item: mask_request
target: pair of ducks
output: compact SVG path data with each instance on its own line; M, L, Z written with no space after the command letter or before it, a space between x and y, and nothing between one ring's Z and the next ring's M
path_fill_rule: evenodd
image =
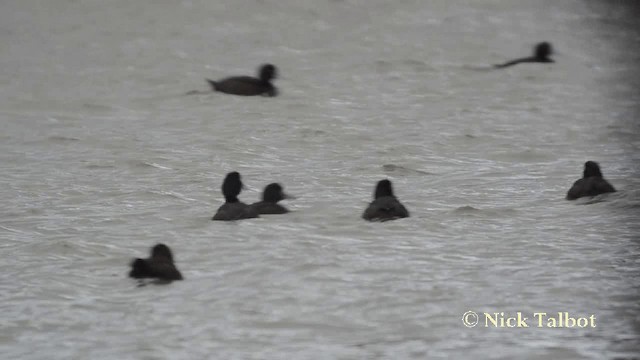
M227 173L222 189L226 202L219 208L213 220L235 220L239 216L252 216L256 213L286 213L287 209L277 204L279 200L287 198L278 184L271 184L266 187L263 196L263 201L250 205L243 204L237 198L243 186L238 172ZM131 264L130 277L139 279L148 278L154 278L165 282L184 279L174 263L170 248L164 244L156 244L151 251L151 257L146 259L137 258ZM365 219L371 221L377 220L382 221L408 217L409 213L394 195L391 182L386 179L378 182L374 195L374 199L361 216ZM615 188L604 178L598 164L593 161L587 161L584 166L583 177L575 182L566 195L566 200L573 200L583 197L600 195L606 193L616 192ZM215 217L225 217L221 219Z
M252 96L261 95L270 97L274 97L278 95L278 89L270 82L277 78L277 68L271 64L264 64L259 67L257 77L245 76L234 76L222 79L217 81L206 79L210 86L211 90L228 94L246 96ZM550 63L555 62L549 58L553 51L551 44L547 42L541 42L534 47L533 56L512 60L502 64L497 64L493 66L499 68L503 68L515 65L521 63L533 62L542 63ZM192 90L191 94L199 94L202 92Z
M249 205L242 202L237 198L244 187L239 172L231 172L226 175L222 185L222 192L226 201L217 211L212 220L230 221L243 219L256 218L263 214L284 214L289 212L289 210L277 202L287 199L294 199L295 197L284 193L282 186L277 183L272 183L266 186L263 192L262 201Z

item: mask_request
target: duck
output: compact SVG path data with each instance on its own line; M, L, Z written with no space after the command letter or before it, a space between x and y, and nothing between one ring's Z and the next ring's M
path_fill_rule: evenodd
M145 259L137 258L130 263L131 269L129 273L129 277L138 279L153 278L166 281L183 280L183 276L174 264L172 252L166 244L159 243L152 247L150 258Z
M280 201L287 199L291 199L296 198L283 192L283 188L280 184L276 183L271 183L265 187L263 192L262 201L251 204L251 207L260 214L284 214L290 212L287 208L277 203Z
M587 161L584 165L583 178L579 179L575 182L567 193L566 198L568 200L575 200L579 198L588 196L592 197L600 194L616 192L615 188L604 178L598 163L594 161Z
M391 181L387 179L383 179L377 183L374 194L374 199L368 206L364 212L362 218L369 221L385 221L408 217L410 216L408 211L395 196L393 190Z
M253 218L256 218L260 216L252 207L242 202L237 198L243 188L244 187L239 173L234 171L227 174L222 185L222 192L225 198L225 203L219 207L212 220L228 221Z
M497 64L493 66L496 68L503 68L515 65L521 63L554 63L554 60L548 57L553 53L552 45L548 42L542 42L537 44L534 48L533 52L533 56L522 58L517 59L506 62L502 64Z
M269 97L274 97L278 95L278 89L270 82L277 78L278 70L273 64L262 64L258 70L258 76L257 78L249 76L234 76L215 81L210 79L206 79L214 93L215 91L233 95L250 96L261 95Z

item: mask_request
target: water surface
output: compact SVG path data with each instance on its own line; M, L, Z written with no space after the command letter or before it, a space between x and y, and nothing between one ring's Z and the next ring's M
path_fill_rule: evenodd
M638 353L640 319L638 211L640 207L637 66L640 34L634 7L595 1L377 1L183 1L167 2L11 0L0 4L0 199L0 289L0 357L8 359L403 359L407 358L566 359L630 358ZM299 199L285 202L293 213L231 223L209 221L222 199L219 188L226 172L239 170L248 188L240 196L246 203L258 200L263 186L276 180ZM252 73L264 61L280 68L279 98L249 98L212 94L185 96L186 91L207 88L204 79ZM576 316L597 316L596 328L521 328L465 327L461 320L466 311L513 314L570 312ZM168 243L186 280L166 286L141 286L126 277L129 259L144 256L156 242ZM379 179L389 178L412 217L394 222L366 223L360 217ZM565 201L564 196L588 159L596 161L619 192L593 200ZM525 64L495 72L489 65L529 54L535 42L550 40L557 50L556 64Z

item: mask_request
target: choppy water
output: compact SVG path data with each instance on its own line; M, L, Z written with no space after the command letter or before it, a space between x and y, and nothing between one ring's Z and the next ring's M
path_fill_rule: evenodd
M565 1L330 1L62 1L13 0L0 3L0 258L0 358L7 359L383 359L427 358L536 359L631 358L640 351L640 249L637 217L640 207L638 114L640 30L633 2ZM285 203L294 213L232 223L215 223L209 220L222 201L219 189L225 173L238 170L249 188L240 197L253 202L266 184L276 180L299 199ZM207 88L203 78L252 73L263 61L277 64L282 76L277 82L280 98L245 98L216 94L185 96L185 91ZM166 286L137 287L126 275L128 262L161 241L172 247L185 280ZM413 217L389 223L367 223L359 219L377 180L388 177ZM562 200L586 160L596 160L619 192L592 204ZM467 311L529 315L531 328L511 328L465 327L460 318ZM533 44L549 39L557 49L556 65L530 64L493 72L488 65L528 54ZM597 317L596 328L537 328L534 311Z

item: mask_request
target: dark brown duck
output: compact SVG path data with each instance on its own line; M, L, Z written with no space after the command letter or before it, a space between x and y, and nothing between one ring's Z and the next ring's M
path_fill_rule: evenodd
M151 257L146 259L136 258L131 264L131 270L129 273L129 277L140 279L147 278L154 278L167 281L176 280L184 280L181 274L175 266L171 250L164 244L161 243L154 246L151 251Z

